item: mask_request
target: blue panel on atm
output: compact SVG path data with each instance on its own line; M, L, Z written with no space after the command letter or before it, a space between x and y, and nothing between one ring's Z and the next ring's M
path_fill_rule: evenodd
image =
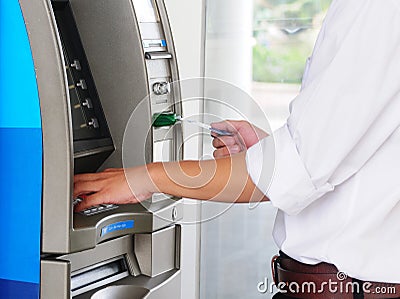
M0 237L2 245L0 249L1 262L0 271L0 298L39 298L40 260L41 203L42 181L42 138L39 100L33 62L27 33L18 0L0 1L0 149Z
M18 281L0 279L0 298L4 298L4 299L8 298L12 299L17 298L29 299L34 298L38 298L39 294L39 285L35 283L22 282Z
M0 1L0 50L1 54L0 59L0 127L37 128L41 128L41 123L40 114L38 113L39 105L37 98L37 89L31 54L25 27L18 2L17 0L9 0L5 1Z

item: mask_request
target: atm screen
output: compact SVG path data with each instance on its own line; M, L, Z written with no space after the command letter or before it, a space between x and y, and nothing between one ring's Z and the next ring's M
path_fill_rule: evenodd
M88 61L82 44L77 26L70 5L68 1L53 1L52 4L63 49L68 84L73 131L75 166L75 173L95 171L104 161L114 149L113 143L92 75Z

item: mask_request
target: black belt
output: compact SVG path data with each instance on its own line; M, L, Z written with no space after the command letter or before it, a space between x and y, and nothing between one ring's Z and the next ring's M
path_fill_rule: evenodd
M303 299L379 299L400 298L400 284L361 281L347 276L345 273L339 271L334 265L327 263L320 263L316 265L310 265L298 262L281 252L280 255L275 256L271 261L274 280L276 285L281 292L291 297Z

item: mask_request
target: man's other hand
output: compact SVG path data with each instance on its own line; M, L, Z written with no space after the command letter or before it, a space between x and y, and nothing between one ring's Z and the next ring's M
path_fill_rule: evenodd
M238 121L228 120L220 122L210 124L214 128L227 131L232 133L232 136L221 136L215 133L212 133L213 138L214 136L213 145L215 148L213 154L215 158L218 158L227 156L241 152L247 149L258 142L260 140L268 136L266 132L259 128L246 121Z

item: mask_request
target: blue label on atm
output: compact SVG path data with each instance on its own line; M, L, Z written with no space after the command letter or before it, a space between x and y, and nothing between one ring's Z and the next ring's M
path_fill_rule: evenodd
M101 229L101 235L99 236L103 236L109 233L116 231L122 230L129 229L134 227L134 220L128 220L130 221L126 221L114 223L106 226Z

